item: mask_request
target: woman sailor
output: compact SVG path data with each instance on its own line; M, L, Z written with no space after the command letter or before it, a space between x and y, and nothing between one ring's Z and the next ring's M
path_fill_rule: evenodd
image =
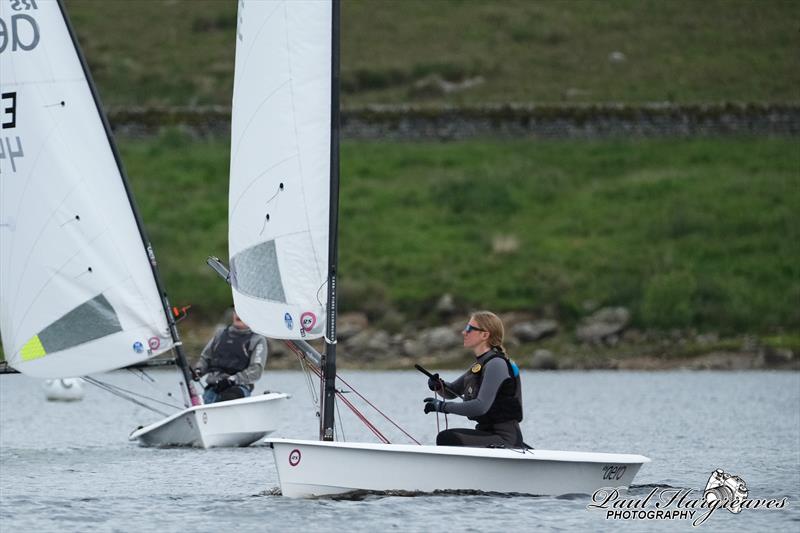
M448 400L460 395L463 401L455 402L426 397L424 412L429 413L433 411L464 416L478 423L474 429L461 428L444 430L437 435L436 445L453 446L520 448L525 447L519 424L523 417L520 374L517 365L509 359L502 344L504 336L504 327L499 317L488 311L479 311L472 314L462 333L464 347L472 350L476 357L476 363L453 382L445 382L436 374L428 380L428 387Z

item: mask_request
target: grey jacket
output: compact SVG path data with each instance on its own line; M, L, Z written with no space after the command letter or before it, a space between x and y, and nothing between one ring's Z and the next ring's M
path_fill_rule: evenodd
M250 356L250 363L248 367L232 376L234 383L239 385L252 386L261 376L268 357L267 342L264 336L254 333L250 329L240 330L231 325L226 328L220 329L202 350L199 361L195 368L198 375L204 375L210 373L208 369L213 367L214 353L214 348L218 343L226 329L232 336L243 335L252 335L246 346L247 352ZM219 374L217 371L211 374Z

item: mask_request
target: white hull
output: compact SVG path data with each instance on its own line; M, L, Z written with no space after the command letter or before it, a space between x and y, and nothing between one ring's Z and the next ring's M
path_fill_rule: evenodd
M297 498L341 494L356 490L427 492L442 490L470 490L489 492L541 495L590 494L602 487L628 487L643 464L651 460L640 455L538 450L523 452L519 450L330 442L278 439L266 439L273 449L282 495Z
M181 446L202 448L223 447L244 447L256 442L275 430L278 410L283 408L283 402L290 396L283 393L268 393L266 394L211 404L190 407L163 420L132 432L129 440L139 440L141 445L162 447L173 446Z
M47 401L78 401L83 399L85 393L83 387L83 380L79 378L66 378L64 379L49 379L44 381L43 387L45 391Z

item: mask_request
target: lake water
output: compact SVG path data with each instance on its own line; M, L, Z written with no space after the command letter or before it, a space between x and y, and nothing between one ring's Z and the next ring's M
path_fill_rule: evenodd
M552 531L683 530L800 531L800 373L744 372L597 372L523 372L525 416L522 429L527 442L537 448L645 454L653 460L639 472L628 497L642 499L654 489L704 489L711 472L719 467L746 480L750 499L785 499L783 509L745 509L737 515L721 508L695 529L689 519L660 520L606 519L606 510L588 510L589 495L566 498L483 495L367 496L360 500L292 500L276 495L277 477L270 448L262 445L241 449L146 449L126 440L131 429L157 420L160 416L87 384L85 400L74 403L46 402L40 382L21 375L0 375L0 532L149 531L438 531L528 530L534 527ZM345 379L424 444L435 441L436 416L422 414L422 398L428 395L425 377L416 372L344 372ZM256 390L279 390L293 394L275 436L316 439L317 424L306 378L301 372L275 371L266 373ZM165 389L127 371L101 375L102 380L149 394L164 394ZM346 440L375 440L352 416L343 416ZM147 373L160 383L169 382L173 371L160 370ZM464 418L449 416L450 427L466 426ZM407 442L396 430L387 432L393 442Z

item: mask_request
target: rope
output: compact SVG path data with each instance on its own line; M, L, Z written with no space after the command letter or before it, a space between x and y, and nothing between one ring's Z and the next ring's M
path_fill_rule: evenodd
M440 427L439 416L440 414L437 410L436 415L436 419L437 435L440 431ZM449 428L447 413L442 413L444 417L445 431ZM434 391L434 398L438 398L439 394L438 391ZM444 394L442 392L441 396L443 401L445 400Z
M170 415L132 397L134 396L139 396L154 402L160 403L172 407L176 407L165 402L128 391L119 387L105 383L91 377L86 376L82 378L89 383L116 396L131 402L144 408L166 417Z
M308 366L305 361L302 357L300 360L301 366L305 376L307 386L312 403L312 406L319 417L320 410L319 401L312 380Z
M387 444L390 442L373 423L369 421L366 417L355 405L342 395L341 391L336 390L335 393L360 421L366 425L380 440ZM336 378L354 393L363 401L415 443L420 446L420 441L418 441L376 406L368 400L337 373ZM301 363L306 360L305 356L302 351L290 342L286 342L287 346L300 358ZM314 365L309 364L308 366L318 377L322 378L322 371ZM341 424L341 417L339 417L340 422Z
M371 421L369 421L363 413L348 399L344 395L341 391L336 390L335 395L352 411L354 415L384 443L389 444L390 442ZM322 372L317 368L312 366L311 369L322 380Z
M341 440L343 441L347 441L347 439L344 432L344 426L343 426L341 414L338 402L337 404L336 402L335 407L337 414L337 420L339 424L339 433L341 436Z
M352 390L355 394L376 411L405 435L415 443L420 446L420 443L401 427L385 414L350 385L342 378L337 374L337 378L346 386Z

